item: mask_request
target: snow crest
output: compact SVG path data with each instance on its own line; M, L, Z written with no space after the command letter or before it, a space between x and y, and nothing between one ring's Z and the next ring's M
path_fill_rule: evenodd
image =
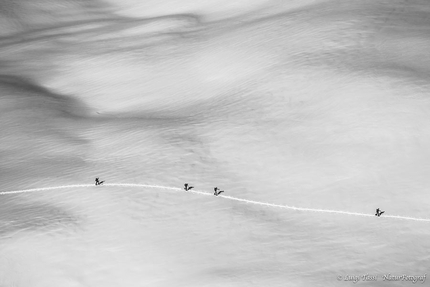
M138 187L150 188L165 189L186 192L202 195L209 196L213 196L213 194L196 190L190 190L186 191L181 188L171 187L156 185L139 184L123 183L111 183L109 184L105 184L101 186L96 186L92 184L70 185L59 186L39 188L10 191L0 192L0 195L14 194L35 192L52 190L61 189L66 189L88 187L102 188L105 187L133 187L140 188ZM241 202L265 206L267 207L280 208L292 210L310 212L333 213L357 216L373 217L373 214L369 214L336 210L318 209L307 208L261 202L234 197L223 195L219 195L218 197ZM422 218L418 218L406 216L390 215L385 215L381 218L401 219L406 220L419 221L423 221L430 222L430 219Z

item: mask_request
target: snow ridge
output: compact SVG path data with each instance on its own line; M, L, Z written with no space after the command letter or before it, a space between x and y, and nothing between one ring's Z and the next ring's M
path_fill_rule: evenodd
M196 194L210 196L214 194L195 190L191 190L185 191L184 189L180 188L171 187L155 185L138 184L122 183L111 183L109 184L105 184L96 187L94 184L68 185L29 189L9 191L0 192L0 195L16 194L43 191L62 189L78 188L87 187L101 188L106 187L141 187L150 188L165 189L192 193ZM219 195L218 197L231 200L252 204L260 205L270 207L288 209L292 210L310 212L333 213L357 216L374 217L374 214L369 214L336 210L318 209L306 208L275 204L256 201L239 198L223 195ZM385 218L399 219L417 221L423 221L430 222L430 219L422 218L418 218L405 216L389 215L384 215L378 219Z

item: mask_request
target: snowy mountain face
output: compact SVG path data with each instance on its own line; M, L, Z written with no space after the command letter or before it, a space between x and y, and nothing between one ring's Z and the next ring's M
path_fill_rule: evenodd
M66 287L89 286L344 286L355 282L368 285L405 286L415 280L424 287L430 283L423 277L428 271L430 241L429 222L413 220L430 218L428 188L430 184L430 7L428 1L278 1L274 0L208 1L56 1L38 0L34 1L1 1L0 11L0 286ZM86 186L8 194L2 192L70 185L91 185L98 176L107 183L141 184L180 188L186 183L211 196L171 189L137 186ZM231 200L227 196L265 203L355 213L369 216L295 210ZM218 197L212 196L214 186L226 191ZM373 216L376 208L386 211L381 217ZM412 217L402 220L393 215Z

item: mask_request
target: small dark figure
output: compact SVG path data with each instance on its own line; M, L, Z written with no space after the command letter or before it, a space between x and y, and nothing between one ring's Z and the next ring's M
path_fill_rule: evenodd
M381 211L378 207L376 210L375 216L381 217L380 216L386 211Z
M188 183L185 183L184 186L184 190L187 191L195 187L192 186L189 186Z
M98 176L95 180L95 185L98 186L96 185L101 185L105 182L103 181L99 181L99 180Z
M214 195L217 196L222 193L225 192L220 190L216 187L214 189Z
M380 209L378 207L376 210L375 216L379 216Z

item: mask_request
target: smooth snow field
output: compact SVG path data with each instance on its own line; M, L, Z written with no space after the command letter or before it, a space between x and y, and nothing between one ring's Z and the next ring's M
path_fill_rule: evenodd
M426 0L345 0L341 1L217 0L104 0L92 1L6 0L0 2L0 287L150 287L353 286L430 286L430 220L430 2ZM217 197L212 194L214 186L226 191ZM373 216L377 207L386 212L380 217ZM105 181L104 185L94 186L96 176ZM182 190L185 182L195 187L188 192Z

